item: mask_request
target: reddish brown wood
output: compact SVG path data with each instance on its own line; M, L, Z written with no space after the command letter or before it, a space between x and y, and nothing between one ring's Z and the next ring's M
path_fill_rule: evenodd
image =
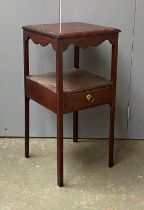
M56 83L57 101L57 182L59 187L62 187L63 185L63 56L62 47L62 43L61 41L57 41L56 56Z
M79 47L80 48L96 47L103 43L103 42L108 41L112 44L114 42L115 38L115 34L98 34L89 36L81 37L68 37L67 39L63 39L63 51L67 50L70 44L73 44Z
M31 39L32 40L34 44L38 45L38 44L44 47L45 46L49 45L50 43L55 51L56 47L56 39L42 35L43 34L36 33L29 31L25 31L25 40Z
M70 70L65 70L63 73L63 94L69 94L76 93L89 90L93 90L99 88L110 86L113 84L110 80L96 75L84 70L80 69L68 69ZM38 86L42 86L42 87L47 89L47 91L52 91L50 92L56 93L56 73L54 72L50 72L42 75L34 75L27 77L28 78L26 79L31 81Z
M118 29L113 28L104 26L102 26L91 24L79 22L70 22L68 23L62 23L61 26L61 31L60 28L60 24L56 23L57 24L48 24L32 25L28 25L23 27L23 29L37 33L39 33L45 35L49 37L58 38L79 37L86 36L91 36L97 34L108 34L117 33L121 31Z
M64 94L63 112L66 113L76 111L92 106L86 99L86 95L88 94L92 94L95 98L95 103L92 105L96 105L96 101L99 104L98 102L102 100L102 96L99 91L95 91L107 87L112 87L113 83L109 80L103 78L82 70L74 69L71 70L68 70L64 71L63 76L63 96ZM27 96L40 104L53 111L57 114L57 101L56 80L56 76L55 72L51 72L43 75L39 75L29 76L26 79L26 90ZM105 95L109 93L107 91Z
M78 46L74 45L74 68L79 69L79 56L80 50Z
M112 45L115 40L115 34L121 31L119 29L111 28L103 26L97 26L92 24L80 23L65 23L63 24L62 25L62 31L60 34L60 25L58 24L47 24L24 26L23 28L26 32L27 36L36 44L41 44L39 45L45 46L51 43L54 50L56 50L56 38L61 38L63 43L62 44L62 48L64 52L67 48L68 48L70 44L73 44L80 47L81 48L94 47L98 46L102 43L107 40L108 40Z
M108 104L112 102L113 98L113 87L109 87L105 88L101 88L96 90L86 91L74 94L71 94L64 96L64 113L74 112L75 111L93 107L104 104ZM88 102L87 98L87 95L91 95L93 97L94 101L92 103Z
M115 37L115 42L112 46L112 53L111 70L111 81L112 81L114 85L113 92L113 100L111 104L110 102L110 126L109 147L109 167L113 167L113 159L114 143L114 131L115 115L115 108L116 92L116 87L117 71L117 66L118 50L118 36Z
M110 123L109 146L109 167L113 166L114 135L114 124L115 110L116 88L117 66L118 44L118 34L121 30L106 27L83 23L66 23L62 24L62 32L60 33L60 24L49 24L29 26L24 26L24 72L25 94L25 156L29 158L29 99L32 99L40 104L53 111L57 114L57 182L59 187L63 186L63 114L73 112L73 139L76 143L78 136L78 111L84 109L94 107L99 105L108 104L110 105ZM112 46L112 56L111 79L109 80L95 75L79 69L79 48L84 48L97 46L107 40L108 40ZM30 38L35 43L44 46L51 44L56 53L56 73L50 73L43 75L33 75L29 76L29 48L28 44ZM68 48L70 44L74 45L74 70L63 72L63 52Z
M56 93L53 92L43 86L38 83L35 82L31 79L34 77L30 76L28 78L27 76L26 83L26 89L27 97L30 98L36 102L47 108L56 113L57 113L57 98Z
M116 87L117 72L117 64L118 50L118 34L115 35L115 40L113 44L112 45L112 53L111 68L111 80L114 84Z
M25 39L25 32L23 36L24 38L23 44L24 48L24 79L25 95L25 157L28 158L29 156L29 98L27 97L26 90L26 78L29 74L29 40L27 39Z
M74 112L73 113L73 142L78 142L78 111ZM79 47L75 45L74 46L74 68L79 69Z
M109 142L109 167L113 167L113 159L114 145L114 127L115 113L115 104L114 102L110 104L110 127Z

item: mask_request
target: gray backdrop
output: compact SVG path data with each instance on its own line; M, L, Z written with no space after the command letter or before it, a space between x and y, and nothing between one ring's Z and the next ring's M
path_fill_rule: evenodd
M128 132L129 138L144 138L144 69L143 65L144 63L144 39L143 41L144 33L144 1L142 0L138 0L137 4L136 23L135 33L134 46L133 62L132 75L131 85L130 94L130 112L129 127Z
M131 90L130 117L129 126L127 129L127 108L128 104L130 76L132 49L133 33L133 25L135 0L91 0L87 1L81 0L76 0L70 1L66 0L62 0L62 18L63 22L74 21L80 21L117 27L121 29L122 33L120 34L119 47L118 75L117 92L116 127L116 138L143 138L144 134L144 119L140 108L144 104L142 88L142 74L144 77L142 70L142 51L143 47L140 41L144 32L140 27L143 23L142 18L144 2L140 0L137 12L137 25L135 37L135 50L133 58L132 81ZM58 0L45 0L41 1L35 0L27 1L29 0L21 1L15 0L11 2L7 0L1 0L0 13L0 60L0 72L1 70L0 85L0 136L24 136L24 120L23 77L23 61L22 38L22 33L21 26L27 24L47 23L58 22L59 18L59 4ZM95 108L80 112L79 127L79 137L108 137L109 118L108 105ZM100 75L109 76L110 68L110 45L105 43L96 49L92 48L81 51L81 57L80 64L82 68L87 69ZM47 136L52 137L56 136L56 118L55 114L47 110L34 102L31 102L31 123L30 130L31 136ZM55 70L55 53L50 46L43 48L30 43L30 67L31 73L40 73ZM65 115L65 136L72 137L72 114ZM65 68L72 67L73 63L72 50L71 46L64 55L64 64Z

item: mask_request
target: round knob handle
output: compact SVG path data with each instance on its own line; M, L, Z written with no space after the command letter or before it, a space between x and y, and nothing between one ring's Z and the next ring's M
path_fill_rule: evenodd
M86 94L86 99L89 103L93 103L94 101L94 99L92 95L88 94L87 96Z

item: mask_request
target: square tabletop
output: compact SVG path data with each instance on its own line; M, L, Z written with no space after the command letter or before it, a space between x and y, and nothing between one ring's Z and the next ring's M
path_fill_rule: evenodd
M72 37L87 36L101 34L107 34L118 33L121 31L119 30L120 29L103 26L96 25L87 23L79 22L67 22L69 23L65 23L59 24L60 23L49 24L45 24L31 25L23 26L23 29L29 31L41 34L46 35L50 37L57 38L67 38Z

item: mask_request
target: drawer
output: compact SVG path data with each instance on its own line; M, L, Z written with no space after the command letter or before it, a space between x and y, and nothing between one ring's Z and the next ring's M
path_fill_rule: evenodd
M107 104L111 103L114 95L114 89L111 85L111 87L97 89L95 90L81 92L73 94L65 95L64 98L64 113L67 113L84 109L96 106L98 105Z

